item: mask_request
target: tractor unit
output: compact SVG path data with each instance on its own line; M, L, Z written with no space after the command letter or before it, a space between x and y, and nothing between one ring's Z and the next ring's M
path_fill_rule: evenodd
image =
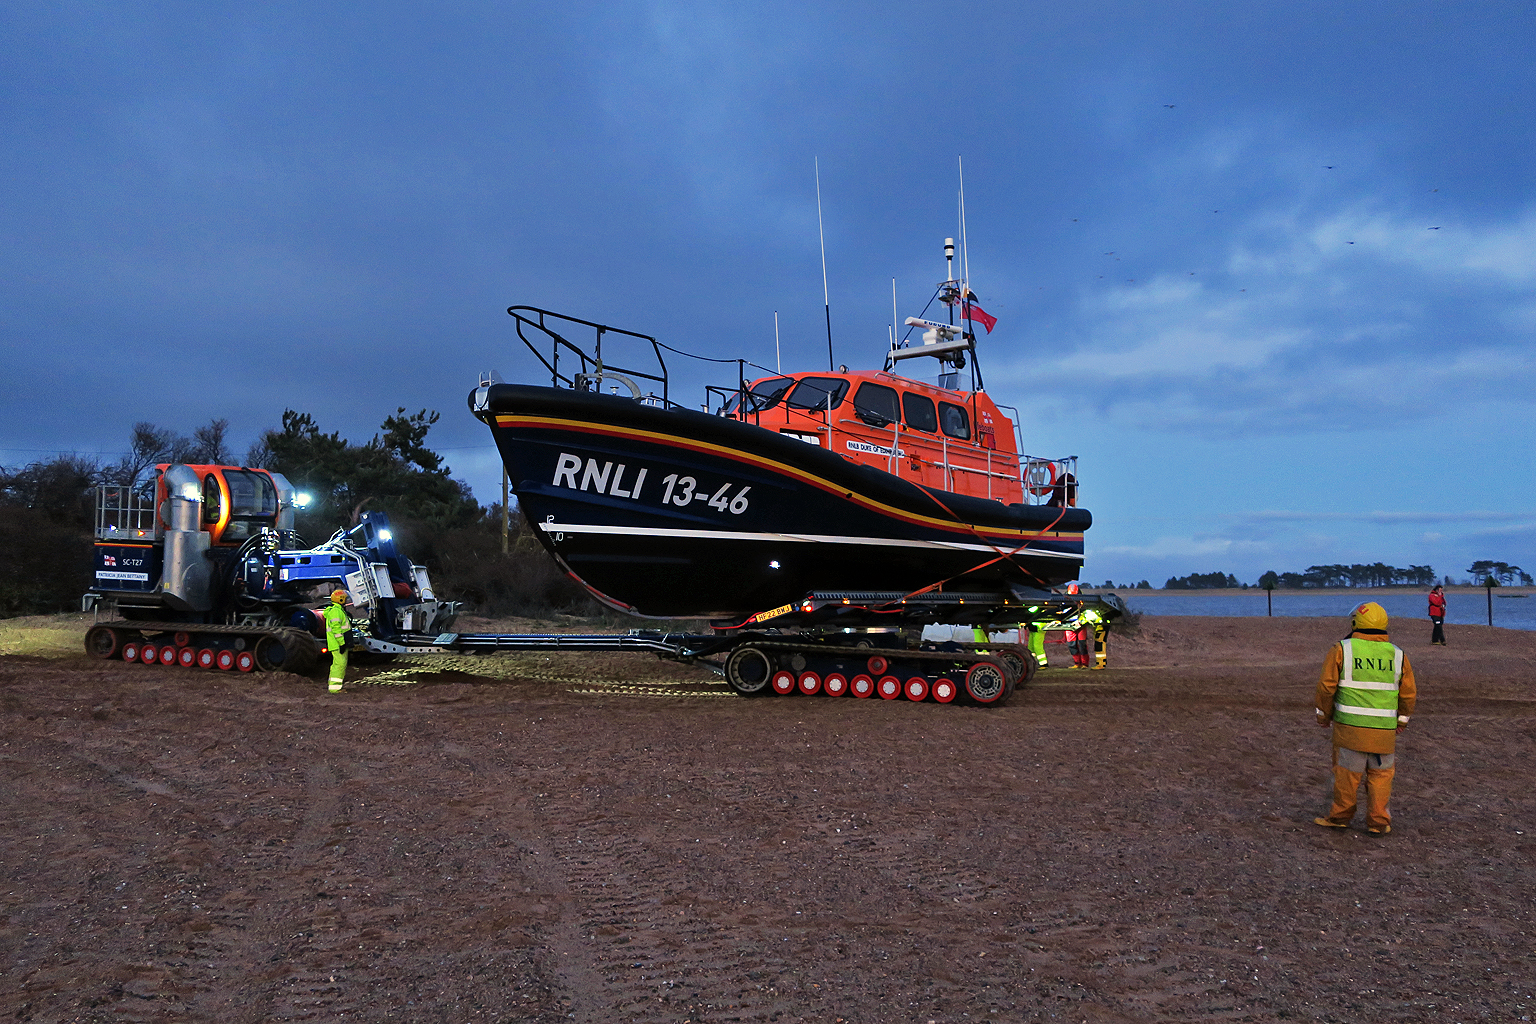
M97 657L188 667L309 673L325 652L321 617L325 593L337 588L348 590L360 633L374 641L368 648L387 654L399 646L387 642L397 634L442 632L452 625L459 605L437 600L426 570L398 553L385 513L362 512L357 525L310 549L295 532L295 511L306 501L282 474L263 469L212 465L160 464L151 487L104 485L97 489L93 584L82 604L97 611L99 620L87 634L86 648Z

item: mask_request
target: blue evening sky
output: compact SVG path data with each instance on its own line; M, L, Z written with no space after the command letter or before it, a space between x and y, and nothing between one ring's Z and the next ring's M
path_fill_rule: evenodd
M1246 579L1332 561L1430 565L1456 575L1480 557L1536 567L1536 416L1536 5L1524 0L1451 3L413 3L15 2L0 7L0 332L5 352L0 462L11 467L68 450L116 457L139 419L184 431L227 416L240 451L291 406L360 441L399 406L443 413L430 438L485 503L499 498L499 463L464 399L482 369L538 381L504 308L529 303L655 335L681 349L772 364L778 310L786 368L826 365L814 167L819 158L836 358L857 368L881 363L895 279L903 317L917 313L943 275L942 238L956 234L957 156L964 159L971 282L999 323L981 349L990 392L1020 410L1030 453L1081 456L1082 503L1094 511L1085 579L1131 581L1218 570ZM679 362L674 387L687 398L724 379Z

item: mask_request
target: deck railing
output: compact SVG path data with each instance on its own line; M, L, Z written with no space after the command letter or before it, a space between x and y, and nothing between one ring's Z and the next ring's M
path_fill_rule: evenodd
M159 538L159 528L156 519L153 497L132 486L122 485L97 485L96 494L95 537L99 540L152 540Z

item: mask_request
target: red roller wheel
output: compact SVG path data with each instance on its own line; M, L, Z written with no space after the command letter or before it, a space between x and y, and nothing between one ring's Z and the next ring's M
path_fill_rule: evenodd
M877 692L880 697L887 700L895 699L903 693L903 684L897 677L888 675L880 678L877 683Z
M998 702L1005 696L1006 680L1002 669L996 665L986 662L977 662L971 666L966 675L965 684L966 693L970 699L981 705L990 705Z
M923 701L929 694L929 685L926 678L914 676L907 680L904 689L905 696L912 701Z
M867 662L867 667L871 676L879 676L887 670L889 663L884 657L877 655L870 657Z
M210 669L214 668L216 664L217 652L212 649L204 648L197 651L196 662L197 666L202 669Z
M185 647L191 644L191 637L190 633L183 631L178 631L173 636L173 641L176 647Z
M140 658L141 647L139 643L134 640L124 644L122 650L122 656L124 661L129 662L137 662Z
M159 650L154 644L145 642L141 648L139 656L141 662L145 664L154 664L158 662L159 656Z
M250 672L254 670L256 663L254 652L250 651L240 651L235 656L234 660L236 669L241 672Z
M84 636L84 645L87 652L97 659L107 660L121 655L122 637L118 631L110 627L98 624L91 627Z
M781 670L774 673L772 680L772 685L775 692L781 695L786 695L795 691L797 684L794 673L786 670Z
M823 679L823 690L828 696L837 697L845 695L848 689L848 680L841 673L830 673Z
M189 646L178 648L177 659L177 663L182 667L190 668L197 664L198 656L196 650Z
M168 666L173 666L177 665L178 659L178 648L171 644L160 646L159 653L159 660L161 664Z
M934 681L931 690L933 698L936 702L947 704L954 701L958 693L958 687L953 680L942 677Z
M797 685L800 692L807 695L817 694L822 688L822 677L815 672L807 671L801 673L797 681Z
M850 691L854 697L862 699L873 695L875 687L874 681L869 675L859 674L850 681Z
M218 669L226 671L233 669L235 662L235 652L231 650L219 650L215 656L215 664Z

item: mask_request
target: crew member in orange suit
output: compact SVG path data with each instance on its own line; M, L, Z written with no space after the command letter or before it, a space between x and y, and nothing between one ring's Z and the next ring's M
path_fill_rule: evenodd
M1362 776L1367 790L1366 827L1370 834L1381 835L1391 832L1389 804L1395 768L1395 738L1406 727L1416 704L1416 682L1408 656L1388 640L1388 615L1378 603L1370 602L1359 605L1352 614L1352 633L1332 647L1324 661L1316 693L1316 724L1333 727L1333 801L1328 815L1313 819L1317 825L1346 829L1355 815Z

